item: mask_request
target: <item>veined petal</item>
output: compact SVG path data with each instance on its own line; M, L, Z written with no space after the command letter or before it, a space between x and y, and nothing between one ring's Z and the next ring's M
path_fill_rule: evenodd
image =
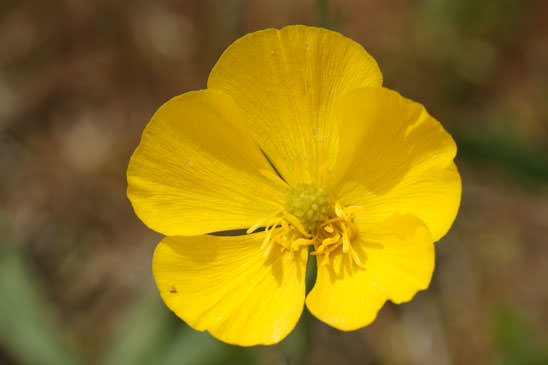
M153 273L161 295L166 305L193 328L202 331L207 330L215 337L225 342L245 346L276 343L283 339L295 326L302 311L304 303L307 254L306 248L292 253L282 253L277 249L272 249L267 255L261 245L264 238L264 233L234 237L201 236L197 237L168 237L160 242L155 251L153 263Z
M306 306L316 317L334 327L343 330L354 330L367 325L375 319L378 312L387 299L399 303L410 300L418 290L426 289L430 282L434 266L434 245L428 229L419 219L408 215L394 215L384 221L372 226L357 219L358 236L352 243L352 248L360 258L362 268L358 266L349 254L343 254L341 247L334 251L329 258L329 262L325 262L326 258L318 255L318 274L316 284L306 298Z
M358 240L356 244L364 257L366 270L374 277L375 283L386 294L387 298L398 304L411 300L417 291L427 289L433 273L435 262L435 253L433 239L426 225L419 219L411 215L405 215L395 214L382 221L371 224L365 219L366 213L356 215L355 221L358 231Z
M307 296L306 301L307 308L317 318L337 329L348 331L363 327L373 322L386 300L385 294L371 284L375 281L371 273L356 266L346 254L342 254L342 249L338 248L334 251L329 263L324 263L325 258L317 255L318 265L316 283Z
M284 182L278 178L256 144L240 123L241 116L231 99L222 93L209 90L202 90L183 94L168 101L156 112L144 131L140 144L132 156L128 169L128 196L138 217L152 229L167 235L193 235L224 230L248 228L259 220L272 214L277 208L276 201L283 201ZM260 170L269 172L270 180L261 174Z
M234 42L223 54L210 73L207 88L220 90L232 96L246 116L245 122L264 151L287 182L293 186L300 182L322 184L334 164L339 146L337 125L334 113L334 105L337 99L349 91L361 87L382 85L382 76L376 62L360 45L338 33L324 29L304 26L289 26L280 30L268 29L249 34Z
M395 213L415 215L423 221L430 230L435 241L439 240L449 229L456 216L460 202L461 192L461 183L459 174L453 162L456 152L455 142L439 123L427 113L423 106L401 96L396 92L383 88L364 88L348 94L341 102L339 111L341 127L341 149L334 178L336 187L332 190L339 192L339 198L347 204L360 206L372 222L382 220Z

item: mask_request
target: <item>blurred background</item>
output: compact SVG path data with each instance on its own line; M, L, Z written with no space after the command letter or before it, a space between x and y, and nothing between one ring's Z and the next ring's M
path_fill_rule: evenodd
M2 0L0 7L0 364L477 364L548 364L548 58L548 1L507 0L484 2L473 0L374 1L352 0L293 0L77 1ZM459 147L457 162L463 181L462 209L451 231L437 245L437 266L430 290L418 294L412 302L399 306L387 303L372 326L350 333L336 331L305 313L295 331L278 346L242 348L222 344L208 335L191 330L161 303L151 275L151 256L160 236L147 229L135 216L125 195L127 163L151 114L167 99L189 90L205 88L209 71L223 50L233 41L247 32L295 23L330 27L361 43L379 62L387 86L421 103L453 134Z

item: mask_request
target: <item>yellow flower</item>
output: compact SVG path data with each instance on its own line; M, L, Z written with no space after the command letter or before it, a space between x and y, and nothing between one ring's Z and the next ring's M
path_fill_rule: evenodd
M409 301L417 291L428 288L434 267L434 243L449 230L460 204L461 181L453 160L457 150L453 139L423 107L382 86L382 77L376 62L359 44L337 33L315 27L289 26L282 29L268 29L246 35L232 44L223 54L211 72L206 89L186 93L169 100L155 113L130 161L128 172L128 195L139 218L152 229L167 236L157 245L153 261L153 273L163 300L171 310L196 330L207 331L222 341L243 346L278 343L294 328L305 304L314 316L340 330L353 330L370 324L386 300L398 303ZM317 281L305 298L305 273L308 259L317 259ZM208 234L214 232L243 229L247 234L228 237Z

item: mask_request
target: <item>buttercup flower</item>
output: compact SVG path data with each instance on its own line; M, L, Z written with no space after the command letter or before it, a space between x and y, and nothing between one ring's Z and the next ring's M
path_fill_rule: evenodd
M457 150L453 139L422 106L382 86L382 76L374 59L357 43L335 32L307 26L289 26L282 29L268 29L246 35L232 44L222 55L210 74L206 89L186 93L169 100L155 113L130 161L128 172L128 195L137 215L148 227L167 236L157 246L153 260L153 273L160 293L167 306L194 329L204 331L225 342L242 345L273 344L283 339L295 326L305 304L315 317L340 330L354 330L370 324L386 300L398 303L409 301L417 291L428 288L434 267L434 245L449 229L460 205L461 181L453 160ZM317 280L305 299L305 271L309 259L317 259ZM229 237L210 234L230 230L243 230L245 234Z

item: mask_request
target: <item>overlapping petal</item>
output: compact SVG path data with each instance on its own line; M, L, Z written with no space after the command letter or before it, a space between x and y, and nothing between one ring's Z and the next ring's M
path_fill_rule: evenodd
M341 148L334 178L333 189L345 204L361 206L366 215L371 222L380 221L393 214L412 214L421 219L431 231L434 240L439 240L448 230L454 220L460 203L461 191L461 183L459 174L453 162L456 152L456 145L451 137L436 120L429 115L422 105L402 97L396 92L383 88L364 88L350 93L341 102L339 110L341 130Z
M142 139L131 159L128 170L128 195L139 218L151 228L166 235L192 235L232 229L248 228L258 221L272 214L278 207L275 201L282 201L285 187L283 181L278 178L256 144L241 124L242 116L229 97L219 92L208 90L185 93L170 100L157 111L143 133ZM264 170L269 179L259 172Z
M419 219L409 215L393 215L384 220L373 225L369 224L362 214L355 217L359 236L352 242L352 248L360 258L363 267L357 266L349 254L344 254L340 248L332 253L327 264L325 257L318 256L318 274L316 284L306 298L306 305L317 318L341 330L351 330L363 327L371 323L386 300L398 303L410 300L417 291L428 288L434 267L434 248L433 241L428 229Z
M277 249L273 250L267 255L261 245L265 234L255 234L247 236L231 237L205 236L195 237L175 237L165 238L156 248L153 263L153 271L160 293L167 306L192 327L198 330L207 330L215 337L225 342L247 346L259 344L272 344L280 341L294 328L302 311L304 303L307 250L303 249L294 253L282 253Z
M280 30L268 29L246 35L235 42L224 52L210 74L207 88L219 90L231 95L246 117L245 122L256 140L288 183L293 186L300 182L321 184L335 163L338 147L338 131L334 107L337 100L350 90L368 86L381 86L382 76L376 62L359 44L335 32L319 28L300 26L289 26Z

